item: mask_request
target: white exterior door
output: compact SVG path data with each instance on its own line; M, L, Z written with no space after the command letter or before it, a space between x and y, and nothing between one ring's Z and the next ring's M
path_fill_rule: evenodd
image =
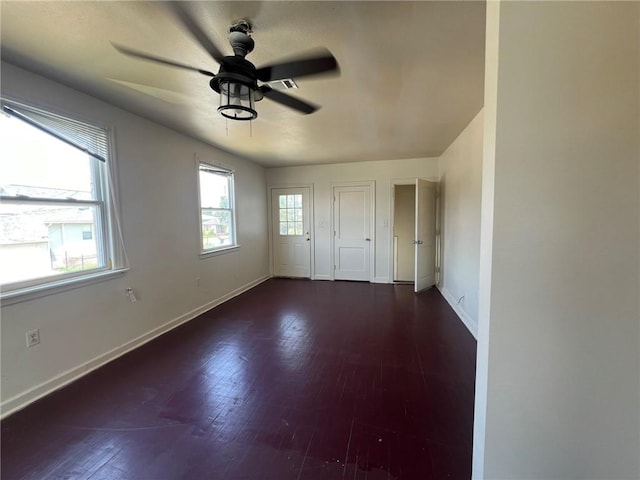
M415 249L415 276L414 291L418 292L428 288L435 284L435 265L436 243L436 183L418 179L416 181L416 194Z
M275 188L271 190L272 208L272 232L273 264L274 276L295 277L309 278L311 274L311 262L310 209L309 204L310 190L307 186L300 188Z
M349 280L370 281L371 231L371 185L357 185L355 186L342 186L333 188L334 200L334 280Z

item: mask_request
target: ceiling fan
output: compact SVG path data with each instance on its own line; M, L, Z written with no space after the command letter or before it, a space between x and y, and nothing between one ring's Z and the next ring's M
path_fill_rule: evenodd
M234 120L252 120L258 117L254 104L265 97L304 114L309 114L315 112L319 107L274 89L265 82L289 79L329 72L338 72L339 68L336 60L328 50L308 56L257 68L244 57L254 49L254 40L249 36L252 32L250 23L246 20L239 20L229 27L228 39L235 55L225 56L210 39L198 24L178 2L172 2L172 9L185 28L220 66L217 74L212 72L146 53L113 43L112 45L121 53L137 58L197 72L210 77L209 86L220 95L220 105L217 111L224 117Z

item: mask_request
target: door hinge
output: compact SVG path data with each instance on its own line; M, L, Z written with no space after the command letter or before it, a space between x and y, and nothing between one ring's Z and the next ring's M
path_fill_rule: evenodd
M440 267L436 267L435 269L435 273L440 273Z

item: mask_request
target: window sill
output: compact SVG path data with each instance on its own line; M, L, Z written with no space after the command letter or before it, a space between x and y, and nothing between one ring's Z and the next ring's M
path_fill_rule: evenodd
M4 291L0 293L0 301L3 306L28 301L50 295L56 294L89 285L101 282L124 275L130 269L125 268L121 269L105 271L73 278L56 281L45 284L37 285L9 291Z
M225 254L230 253L239 249L241 245L235 245L227 247L226 247L210 251L202 252L199 255L200 258L203 259L216 256Z

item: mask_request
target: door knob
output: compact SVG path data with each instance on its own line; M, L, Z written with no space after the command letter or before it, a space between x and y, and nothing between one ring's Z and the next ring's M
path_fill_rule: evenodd
M413 244L421 244L425 243L421 240L417 240L413 242L415 243Z

